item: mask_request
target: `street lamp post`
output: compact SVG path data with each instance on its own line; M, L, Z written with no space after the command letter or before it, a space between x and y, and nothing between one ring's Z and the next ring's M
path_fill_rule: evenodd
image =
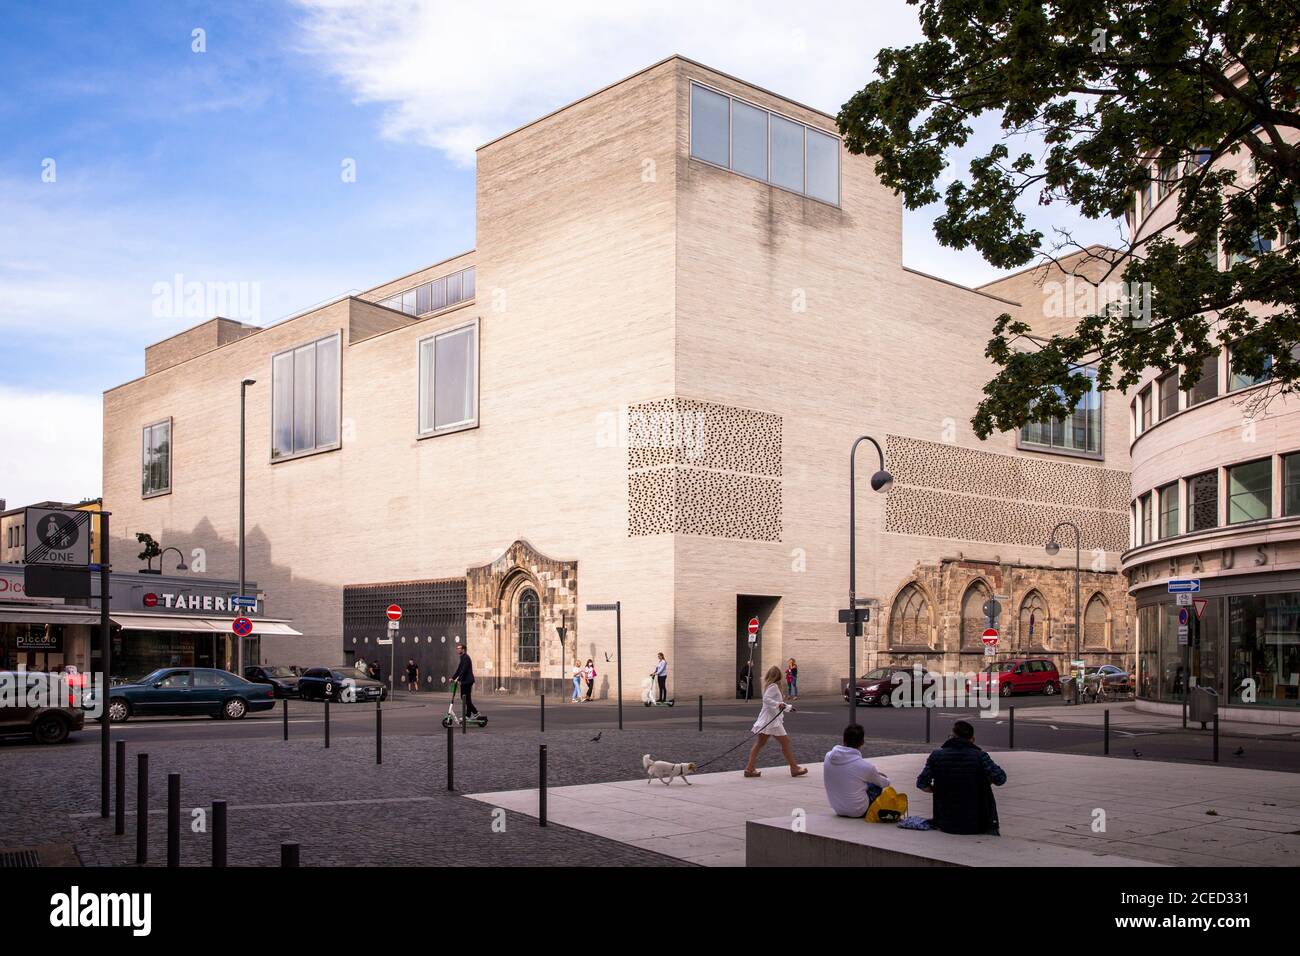
M1081 592L1081 532L1077 525L1068 521L1061 521L1053 528L1045 549L1049 555L1054 556L1059 552L1060 546L1057 541L1057 532L1064 527L1070 528L1074 531L1076 551L1074 582L1075 651L1074 660L1081 660L1081 610L1080 606ZM1075 705L1079 703L1079 683L1082 676L1081 672L1075 678L1073 682Z
M239 507L238 530L238 588L241 601L245 594L246 586L245 533L245 469L246 395L247 387L256 384L255 380L245 379L240 382L240 431L239 454ZM235 635L234 673L242 677L243 667L243 638Z
M847 631L849 642L849 670L847 692L850 724L857 724L856 681L856 641L861 632L861 618L856 599L856 514L855 465L858 446L864 441L869 441L877 450L880 466L870 479L871 488L878 493L887 493L892 486L893 477L885 468L884 454L878 442L869 436L864 435L857 438L852 446L850 455L849 494L849 593Z

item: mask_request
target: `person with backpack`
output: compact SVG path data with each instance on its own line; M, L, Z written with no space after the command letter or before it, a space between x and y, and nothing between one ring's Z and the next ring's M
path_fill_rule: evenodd
M975 741L974 727L968 722L960 719L954 723L951 736L941 747L930 754L916 784L918 788L933 794L933 826L946 833L1000 835L997 808L991 787L1004 785L1008 776Z
M592 659L588 659L583 669L583 676L587 683L587 688L584 702L590 702L593 694L597 672Z
M823 782L829 804L837 815L860 818L865 817L872 802L891 784L889 778L863 757L861 751L865 738L864 728L859 724L850 724L843 730L843 744L834 746L824 757Z

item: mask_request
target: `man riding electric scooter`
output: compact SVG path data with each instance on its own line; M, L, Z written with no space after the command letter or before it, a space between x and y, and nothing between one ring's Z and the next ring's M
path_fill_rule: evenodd
M479 712L472 702L472 686L475 680L470 656L467 651L465 644L457 644L459 663L452 680L458 683L462 698L462 715L464 719L471 720L477 717Z

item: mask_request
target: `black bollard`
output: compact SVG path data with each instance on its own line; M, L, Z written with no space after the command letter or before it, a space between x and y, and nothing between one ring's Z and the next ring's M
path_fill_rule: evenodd
M1219 716L1216 710L1213 720L1213 762L1218 763L1220 750L1219 746L1220 742L1219 735L1220 731Z
M324 745L327 750L330 746L330 700L326 696L324 708Z
M381 701L377 699L376 704L376 764L382 764L382 714Z
M288 698L282 699L282 714L283 736L283 741L288 741L289 737L289 726L288 703Z
M448 725L446 729L447 731L447 789L449 792L454 790L454 725Z
M114 831L115 835L123 835L125 830L126 756L126 741L119 739L116 743L115 790L115 812Z
M547 804L546 800L547 792L546 788L547 768L547 750L546 745L542 744L539 751L539 780L538 803L538 814L539 826L543 827L547 826Z
M932 738L931 725L932 707L926 706L925 709L925 741L927 744L931 743Z
M1110 724L1109 709L1104 709L1104 755L1109 755L1110 751Z
M168 773L167 837L167 867L178 867L180 854L180 783L181 779L179 773Z
M1014 706L1009 706L1009 749L1014 749Z
M148 770L149 758L147 753L138 754L137 787L136 833L136 864L142 866L147 864L147 855L149 787Z
M545 695L544 693L540 695L540 730L543 734L545 731Z
M212 833L212 867L217 868L223 868L227 866L227 802L223 800L214 800L212 806L213 828Z
M701 693L698 698L698 731L703 732L703 697Z
M299 867L299 844L295 842L286 842L281 844L281 867Z

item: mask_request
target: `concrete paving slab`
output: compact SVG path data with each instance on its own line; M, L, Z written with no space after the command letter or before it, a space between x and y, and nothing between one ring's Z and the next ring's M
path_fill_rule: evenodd
M1279 772L1023 751L998 751L993 756L1009 773L1008 785L996 791L1004 839L941 836L958 842L934 860L952 866L966 840L965 857L977 865L1044 865L1056 858L1056 865L1167 865L1296 865L1300 860L1300 825L1292 827L1299 790L1294 775ZM885 826L859 830L859 820L841 828L826 806L819 764L809 764L809 776L791 779L783 768L769 768L760 779L745 779L735 771L692 776L692 786L648 784L643 779L554 788L548 790L548 820L698 865L743 865L746 828L753 822L788 829L797 810L837 840L870 832L874 843L898 845L888 852L904 855L917 847L917 835ZM913 787L925 753L882 756L874 761L909 797L911 814L929 816L932 799ZM471 794L471 799L536 816L536 790ZM1092 832L1096 808L1106 810L1106 831Z

